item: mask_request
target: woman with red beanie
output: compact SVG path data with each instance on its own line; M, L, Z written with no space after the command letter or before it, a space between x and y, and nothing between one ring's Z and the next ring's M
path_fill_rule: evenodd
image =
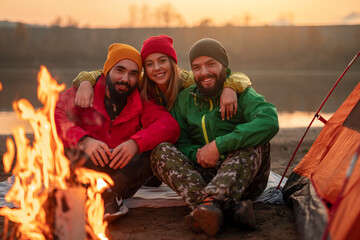
M158 104L163 106L170 111L180 91L194 84L193 73L179 68L178 69L176 52L173 47L173 39L166 35L160 35L158 36L152 36L145 40L142 47L141 54L144 70L142 79L138 82L138 86L141 92L141 96L145 99L154 99ZM220 100L221 111L222 119L231 117L237 112L237 100L236 93L242 93L251 83L248 77L242 73L235 73L230 75L225 82L223 91ZM89 81L93 87L101 71L94 71L90 72L82 71L73 81L73 87L79 87L76 95L75 104L81 107L91 107L93 93Z
M144 69L143 80L141 86L142 88L141 95L145 100L154 99L159 104L165 106L167 110L170 110L179 92L183 89L191 85L186 82L187 78L183 78L180 74L181 70L177 67L177 55L172 45L173 39L167 35L151 36L144 41L141 53L141 57L144 64Z

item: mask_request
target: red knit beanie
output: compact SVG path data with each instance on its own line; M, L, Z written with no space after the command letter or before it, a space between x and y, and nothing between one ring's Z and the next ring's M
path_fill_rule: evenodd
M153 53L162 53L170 57L177 63L177 58L176 53L172 45L173 41L174 40L170 37L166 35L160 35L158 36L154 36L150 37L143 42L143 46L141 52L142 61L144 62L148 55L152 54Z

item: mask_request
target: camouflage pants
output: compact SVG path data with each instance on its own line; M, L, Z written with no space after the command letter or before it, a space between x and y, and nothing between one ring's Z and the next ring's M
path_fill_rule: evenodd
M155 175L180 195L190 208L194 209L200 202L209 197L221 200L225 200L229 199L235 202L238 202L247 199L254 199L260 195L265 189L270 171L270 143L264 145L245 149L241 149L231 152L224 158L218 161L217 167L213 168L203 168L198 164L191 161L174 146L169 143L163 143L154 149L151 155L151 166Z

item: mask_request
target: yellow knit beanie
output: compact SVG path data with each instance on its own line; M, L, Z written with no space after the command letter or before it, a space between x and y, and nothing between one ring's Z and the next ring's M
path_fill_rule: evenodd
M139 77L142 69L142 60L140 54L136 49L131 46L126 44L114 43L109 46L107 58L106 62L104 64L103 68L103 72L106 76L113 66L121 60L126 59L132 60L133 61L138 65L139 69Z

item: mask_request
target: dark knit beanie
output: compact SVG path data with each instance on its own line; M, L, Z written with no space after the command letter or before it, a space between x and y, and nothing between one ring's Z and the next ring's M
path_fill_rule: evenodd
M207 56L212 58L216 60L222 64L223 66L227 68L229 64L229 59L226 51L222 44L218 41L214 39L209 38L205 38L196 42L191 48L189 52L189 56L190 64L191 65L193 60L196 58L203 56Z
M174 40L170 37L166 35L161 35L157 36L154 36L150 37L143 42L143 46L141 52L142 61L144 62L147 56L153 53L162 53L170 57L177 63L177 56L175 51L172 45L173 41Z

